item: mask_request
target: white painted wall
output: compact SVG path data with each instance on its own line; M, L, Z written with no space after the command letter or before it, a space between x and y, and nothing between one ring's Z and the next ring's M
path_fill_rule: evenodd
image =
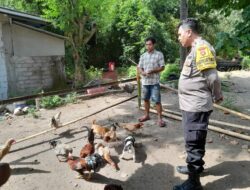
M8 90L7 73L5 61L5 50L3 40L2 26L2 22L0 22L0 100L7 99L8 95Z
M65 52L64 39L60 39L50 35L33 30L14 24L12 24L12 36L14 51L14 55L17 56L26 56L24 57L33 56L56 56L65 55Z

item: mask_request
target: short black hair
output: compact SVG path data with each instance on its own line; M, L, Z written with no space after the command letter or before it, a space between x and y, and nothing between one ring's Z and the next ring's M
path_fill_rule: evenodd
M145 39L145 42L150 41L154 44L156 43L156 39L153 37L149 37Z
M195 33L199 34L200 33L200 29L199 22L197 19L193 18L187 18L183 20L179 23L178 28L182 27L190 29Z

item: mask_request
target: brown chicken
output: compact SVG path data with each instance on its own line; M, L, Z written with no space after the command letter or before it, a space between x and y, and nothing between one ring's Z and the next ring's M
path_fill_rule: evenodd
M121 127L130 132L134 132L139 129L142 129L143 127L143 123L141 122L137 123L116 123L117 126Z
M9 164L5 163L0 163L0 186L1 186L6 183L9 178L11 174L11 170L9 166Z
M100 154L104 159L104 160L117 170L119 170L119 168L117 164L111 159L110 152L109 148L104 146L102 143L99 143L96 148L98 152L98 154Z
M117 140L116 131L116 125L115 127L114 123L110 129L110 131L106 132L104 135L103 139L105 142L116 141Z
M92 121L92 125L91 129L93 129L93 132L98 135L102 137L102 138L106 135L104 134L110 131L110 129L97 124L96 125L96 120L94 120Z
M94 133L92 128L91 130L87 127L86 127L88 130L88 144L87 144L81 149L80 154L80 158L84 158L94 153L95 149L94 144Z
M74 159L72 155L70 154L68 157L68 158L67 162L71 169L74 171L78 172L78 176L76 176L76 178L81 179L90 180L91 176L91 169L92 168L88 167L86 160L85 162L85 159L81 158ZM85 171L88 171L89 173L87 177L84 174Z
M2 158L8 154L12 145L16 142L15 140L11 138L12 139L7 140L5 144L4 143L3 147L0 148L0 160L1 162Z

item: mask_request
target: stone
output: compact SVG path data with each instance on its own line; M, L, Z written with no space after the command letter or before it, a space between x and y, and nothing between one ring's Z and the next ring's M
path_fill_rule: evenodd
M242 149L249 149L250 147L249 145L242 145Z

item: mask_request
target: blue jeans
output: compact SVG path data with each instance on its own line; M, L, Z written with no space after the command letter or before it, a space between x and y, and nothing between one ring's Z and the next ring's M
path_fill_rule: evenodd
M143 85L143 94L142 99L145 100L150 100L150 99L155 103L161 103L160 87L160 85L158 84L154 84L156 85Z

